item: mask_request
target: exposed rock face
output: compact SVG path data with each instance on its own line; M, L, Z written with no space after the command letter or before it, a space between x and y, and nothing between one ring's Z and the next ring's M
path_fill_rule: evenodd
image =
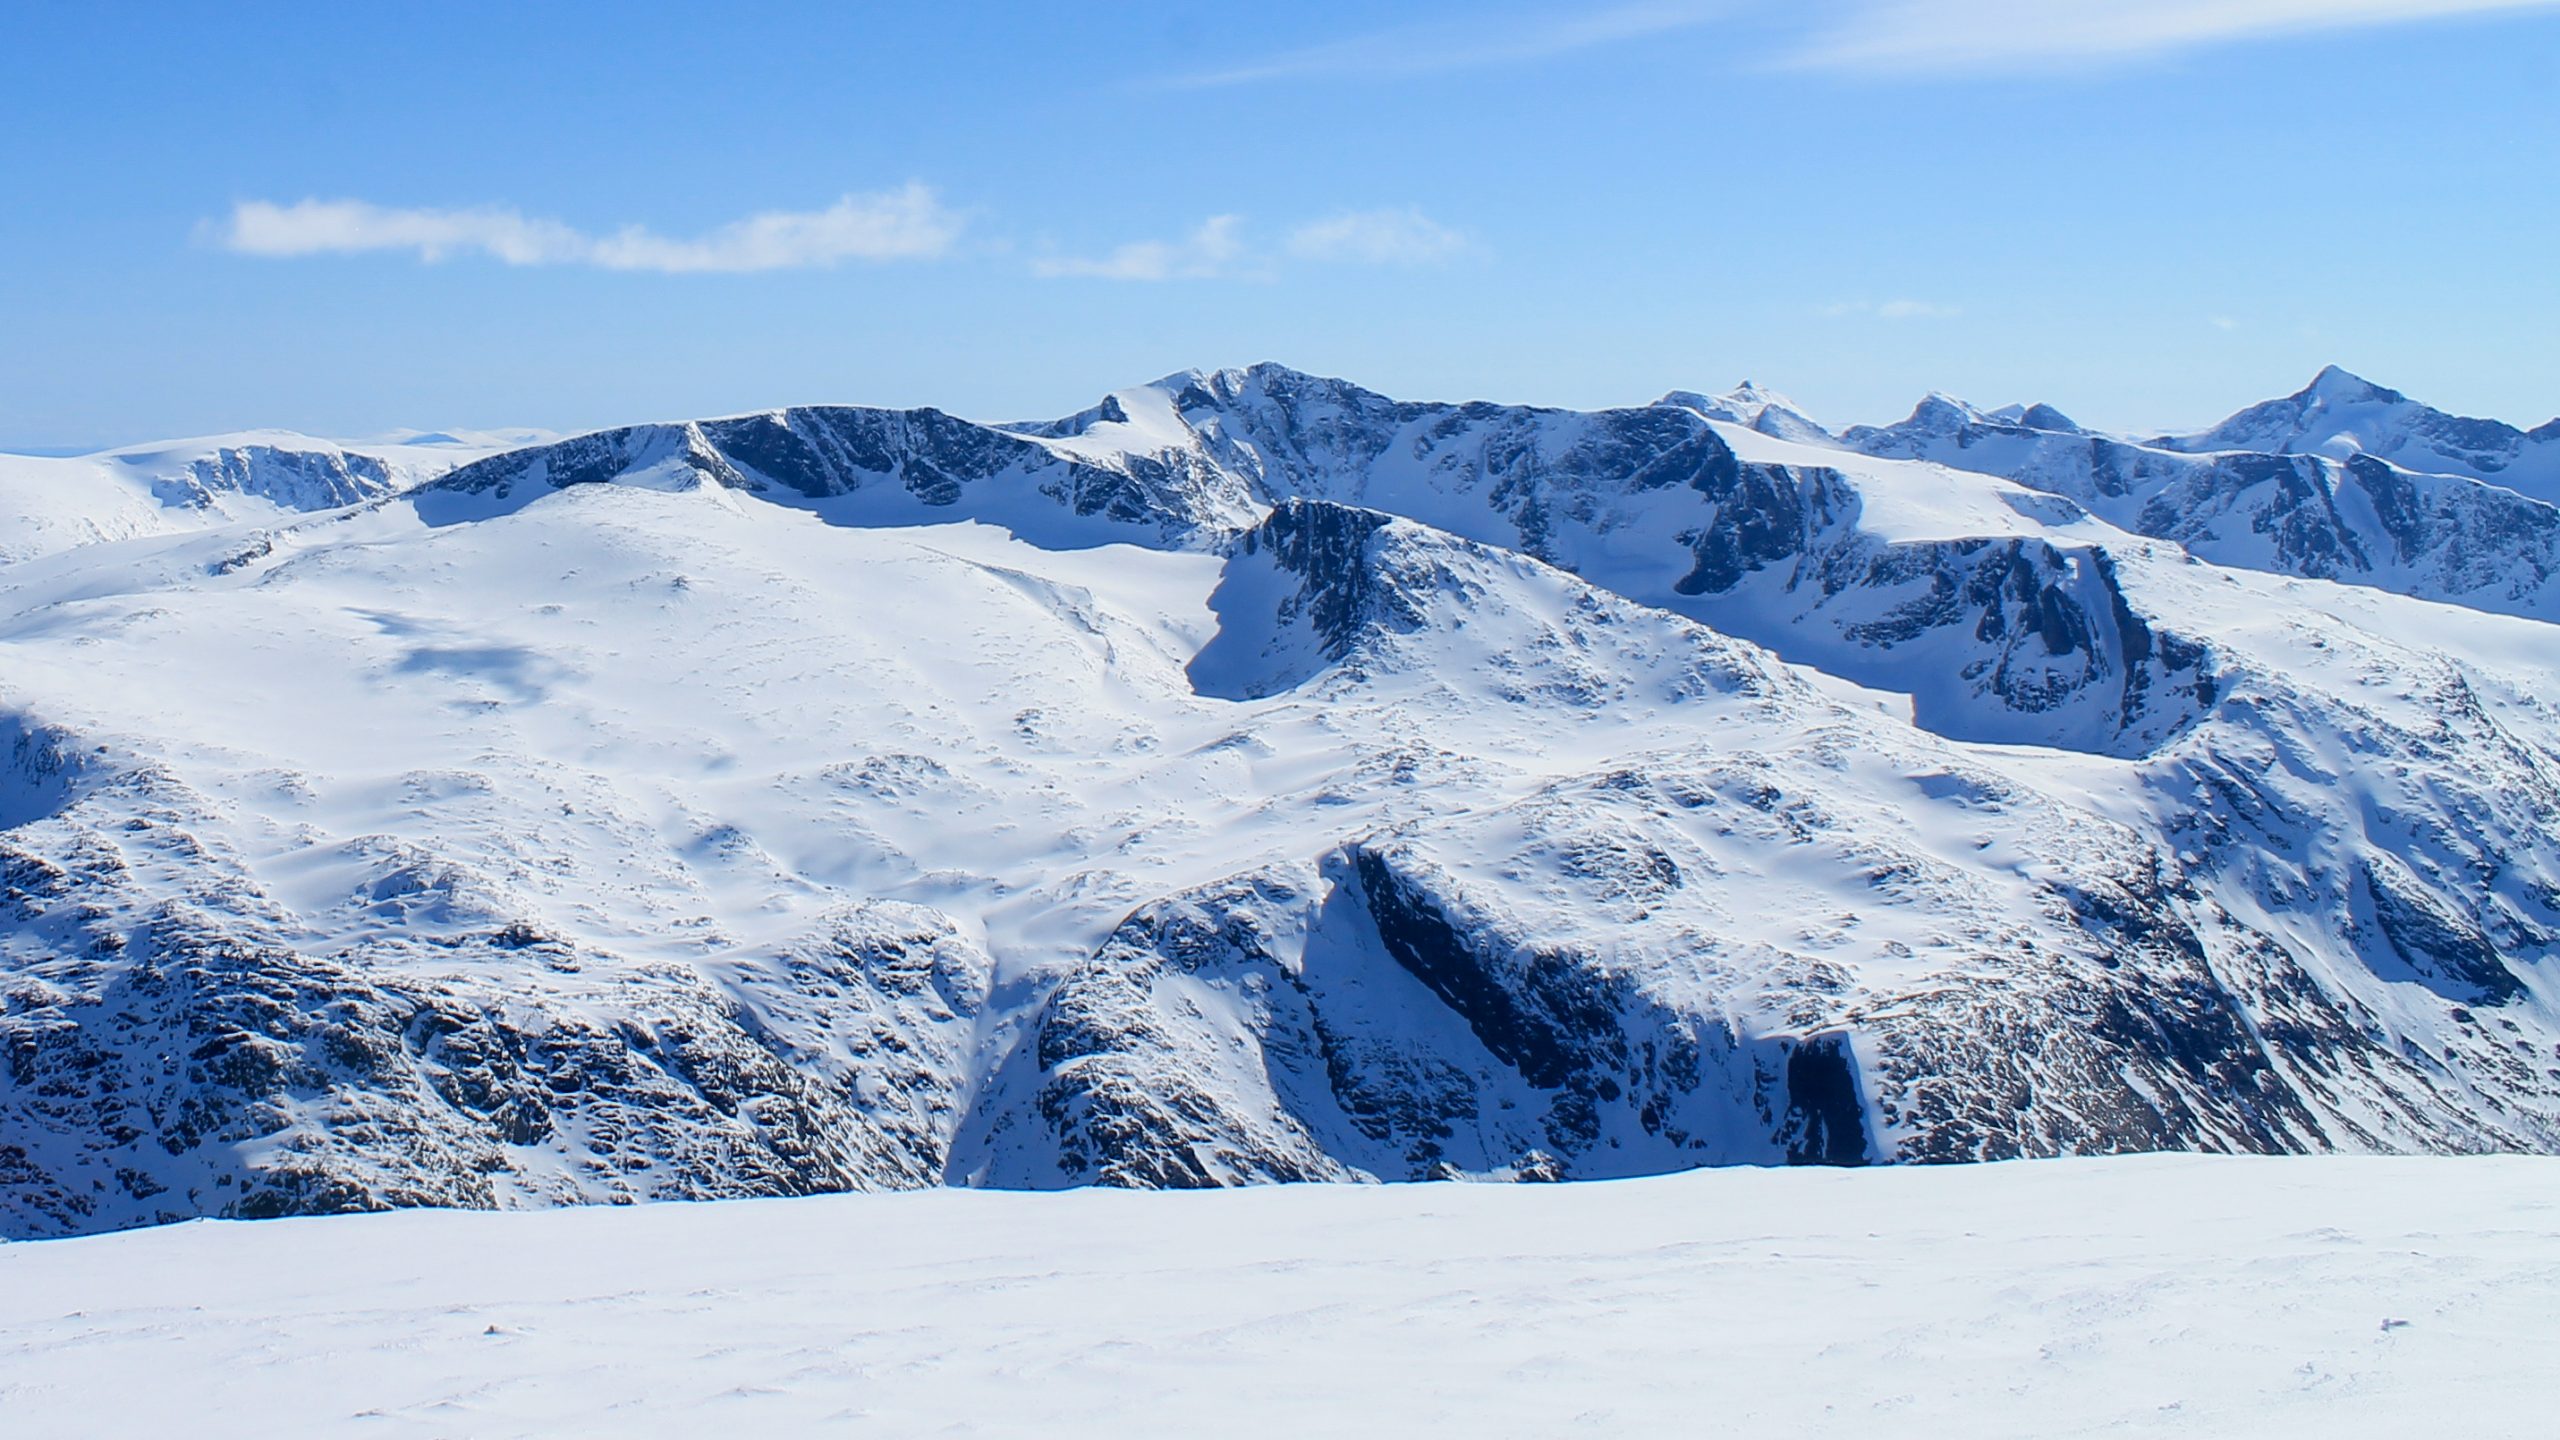
M1900 979L1860 961L1845 934L1809 950L1721 939L1716 892L1735 894L1736 843L1816 848L1796 865L1822 866L1835 829L1811 799L1777 788L1782 767L1736 765L1720 772L1628 772L1552 791L1508 814L1349 847L1316 865L1229 879L1142 911L1053 993L1037 1031L1038 1099L1007 1122L998 1183L1187 1185L1468 1174L1592 1179L1709 1164L1972 1160L2178 1148L2267 1153L2403 1144L2460 1149L2547 1145L2560 1135L2560 1084L2517 1077L2521 1110L2433 1122L2461 1105L2446 1066L2388 1043L2371 974L2319 977L2273 936L2238 925L2125 834L2112 834L2008 792L2012 823L2082 857L2035 902L2050 924L2027 935L1999 917L1989 875L1869 833L1855 858L1889 879L1848 925L1887 928L1925 913L1967 961L1964 984L1926 967ZM1478 855L1515 861L1526 850L1562 855L1555 894L1513 894Z
M796 943L689 972L596 953L522 918L497 923L484 880L420 855L388 855L361 893L403 909L432 893L448 918L322 955L297 942L295 918L204 833L213 821L206 801L170 776L146 770L111 777L0 840L8 966L0 982L0 1220L15 1234L51 1234L207 1214L243 1218L399 1207L797 1194L938 1182L961 1104L954 1087L988 980L988 960L942 917L907 905L862 905L829 915Z
M1178 538L1244 518L1252 498L1241 483L1183 452L1125 454L1094 462L999 429L963 421L935 410L888 411L849 407L805 407L721 420L611 430L497 457L458 469L436 486L437 498L486 495L520 502L551 488L652 476L660 483L707 484L807 501L858 499L864 517L916 523L1019 506L1027 489L1075 519L1135 528L1160 538Z
M0 566L49 556L97 542L177 535L245 522L289 520L298 513L330 511L387 497L489 452L503 442L499 437L412 436L405 440L347 445L282 431L257 431L61 457L0 455Z
M2213 702L2215 690L2210 652L2195 640L2155 629L2128 601L2107 550L2023 538L1883 543L1852 535L1791 567L1782 584L1714 593L1698 614L1734 633L1762 639L1791 630L1795 642L1774 648L1862 683L1911 693L1918 722L1943 735L1997 743L2038 743L2111 754L2143 754L2173 736Z
M1382 557L1371 550L1377 538L1394 523L1385 513L1292 499L1276 507L1267 521L1237 539L1226 575L1209 603L1225 620L1218 637L1186 667L1200 693L1235 699L1258 699L1290 690L1347 659L1363 633L1376 626L1414 627L1418 620L1407 599L1412 587L1430 583L1419 576L1404 576L1405 584L1382 583Z
M400 478L389 464L374 456L337 450L293 450L263 445L228 446L189 463L183 479L172 477L154 485L163 503L202 508L216 495L228 493L260 496L293 510L326 510L387 495L400 487Z
M1703 619L1797 659L1882 687L1927 694L1923 724L1963 738L2060 744L2110 753L2153 746L2189 718L2192 698L2210 699L2209 667L2198 644L2154 631L2125 601L2103 548L1989 539L1892 543L1861 529L1858 485L1834 467L1745 462L1699 411L1678 404L1585 415L1510 407L1404 405L1342 383L1264 367L1186 380L1174 401L1211 455L1275 493L1371 506L1550 562L1641 602Z

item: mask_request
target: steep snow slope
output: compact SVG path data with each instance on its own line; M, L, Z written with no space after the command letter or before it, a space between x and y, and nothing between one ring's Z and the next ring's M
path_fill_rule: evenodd
M377 442L336 442L285 431L259 431L138 446L63 459L0 454L0 565L92 543L175 532L229 520L254 519L348 505L396 491L490 454L556 438L543 431L400 433Z
M1855 1173L1736 1170L1593 1186L1288 1187L1210 1195L933 1193L504 1216L419 1214L191 1227L0 1248L0 1406L18 1440L101 1435L477 1435L784 1433L1069 1435L1670 1433L1695 1428L1791 1436L2368 1436L2540 1434L2560 1399L2559 1257L2551 1160L2250 1160L2163 1157Z

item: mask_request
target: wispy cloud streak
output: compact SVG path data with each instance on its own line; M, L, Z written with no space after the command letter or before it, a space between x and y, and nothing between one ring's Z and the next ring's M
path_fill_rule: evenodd
M1783 63L1794 67L1889 73L2016 70L2059 64L2085 65L2148 57L2219 43L2289 34L2502 13L2560 9L2560 0L2067 0L1864 0L1821 29Z
M1696 27L1731 11L1733 5L1715 0L1647 0L1574 13L1475 17L1466 23L1403 27L1285 51L1231 67L1179 76L1166 83L1175 88L1212 88L1294 79L1396 77L1528 62Z
M1092 278L1127 281L1156 281L1216 278L1229 273L1245 253L1239 233L1240 216L1214 215L1181 241L1142 241L1122 245L1100 258L1045 258L1032 261L1033 274L1055 278Z
M1042 277L1144 282L1222 279L1277 280L1277 259L1354 265L1411 266L1437 263L1475 249L1467 237L1432 220L1418 208L1342 212L1288 229L1276 250L1267 243L1248 243L1242 216L1214 215L1181 239L1138 241L1122 245L1098 257L1045 257L1031 260L1031 273Z
M1300 225L1289 234L1288 251L1295 257L1315 261L1380 265L1426 265L1456 256L1469 248L1467 237L1428 218L1418 208L1392 209L1345 213Z
M693 238L670 238L635 224L605 235L590 235L555 220L530 218L511 208L430 209L384 207L361 201L307 199L287 206L259 200L237 204L228 220L210 228L217 242L237 253L274 258L404 251L430 263L477 253L513 266L576 265L612 270L668 273L747 272L832 266L843 262L932 259L950 252L964 223L919 182L895 191L845 197L823 211L758 213Z

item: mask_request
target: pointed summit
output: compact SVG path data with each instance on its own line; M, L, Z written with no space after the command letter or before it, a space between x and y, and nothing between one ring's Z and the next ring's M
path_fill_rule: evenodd
M2448 414L2331 364L2297 393L2246 408L2210 429L2190 434L2160 436L2147 443L2187 453L2245 452L2316 455L2342 461L2364 456L2419 473L2454 475L2508 487L2537 498L2560 501L2560 434L2526 433L2500 421Z
M2085 433L2082 427L2065 414L2049 404L2039 402L2028 406L2019 416L2018 422L2023 428L2069 434Z
M1774 438L1803 443L1826 444L1834 438L1789 398L1747 379L1721 395L1708 396L1694 391L1674 390L1653 401L1654 406L1691 410L1709 419L1741 425Z
M2332 404L2383 403L2406 403L2405 395L2369 381L2332 363L2323 368L2306 387L2291 398Z

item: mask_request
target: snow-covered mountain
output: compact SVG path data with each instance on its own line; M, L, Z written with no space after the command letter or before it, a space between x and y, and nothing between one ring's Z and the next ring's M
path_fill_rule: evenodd
M1830 435L1789 398L1746 381L1735 388L1714 397L1691 391L1671 391L1655 403L1659 405L1691 409L1709 418L1741 425L1776 439L1817 443L1829 440Z
M2527 484L2544 462L2533 451L2477 452L2468 462L2431 446L2431 437L2487 435L2494 422L2457 421L2330 369L2299 395L2253 408L2203 436L2136 441L2089 432L2043 404L1987 413L1939 394L1928 397L1903 422L1845 430L1839 443L1868 455L1917 459L1997 476L2074 501L2123 529L2177 542L2200 558L2231 566L2380 587L2404 594L2543 619L2560 618L2560 507L2560 486Z
M2451 416L2332 365L2296 394L2253 406L2200 433L2159 437L2158 447L2192 453L2243 451L2283 454L2314 454L2341 460L2367 455L2416 472L2460 475L2500 484L2547 501L2560 501L2560 418L2527 433L2501 421Z
M143 445L62 458L0 454L0 565L99 541L165 534L214 524L341 507L394 492L485 456L558 438L541 430L488 432L402 432L374 441L337 442L286 431L259 431Z
M2118 524L2105 496L1804 435L1761 393L1596 412L1404 401L1267 365L1167 377L1056 422L987 426L928 411L819 408L609 431L491 457L333 509L282 510L18 560L0 578L0 1226L51 1235L192 1215L796 1193L858 1188L1631 1175L1738 1162L1856 1163L2141 1150L2559 1149L2560 656L2537 606L2469 608L2291 574ZM2058 445L2070 422L2026 410L1956 425Z

